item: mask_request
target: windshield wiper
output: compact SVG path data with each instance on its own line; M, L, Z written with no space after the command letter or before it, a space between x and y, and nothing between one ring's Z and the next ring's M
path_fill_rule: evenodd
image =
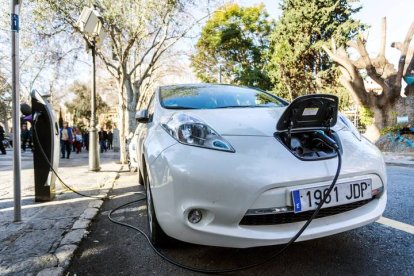
M257 107L253 105L232 105L230 106L224 106L214 107L214 109L225 108L242 108Z
M192 107L178 106L165 106L166 109L199 109L197 108Z
M258 108L269 107L273 107L273 106L257 105L234 105L230 106L224 106L216 107L213 109L220 108L253 108L260 107Z

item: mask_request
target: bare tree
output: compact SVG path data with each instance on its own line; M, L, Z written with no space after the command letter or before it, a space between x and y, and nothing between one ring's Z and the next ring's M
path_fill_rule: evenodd
M120 0L116 1L104 0L95 2L95 6L101 13L107 37L103 42L101 48L97 53L107 69L117 81L118 91L121 141L124 141L125 135L134 129L136 125L134 117L138 101L143 88L148 82L160 62L162 56L181 39L186 36L193 27L199 21L192 16L189 7L194 5L194 0L150 0L146 1L136 0ZM73 30L83 35L76 24L76 20L79 15L84 4L84 1L37 0L45 5L54 12L53 16L57 22L63 22L71 26ZM121 162L126 162L126 146L121 142Z
M78 52L84 47L75 39L69 37L62 25L55 25L51 26L48 19L44 17L44 24L33 24L41 21L40 14L35 11L37 7L35 3L27 1L23 1L21 12L20 39L20 85L21 89L20 94L21 101L30 101L30 92L34 89L44 92L49 92L54 91L54 98L56 98L56 92L60 91L61 82L70 75L75 63L78 61ZM9 28L10 20L10 9L6 8L0 11L0 70L3 74L7 82L11 83L11 70L10 41L11 37ZM10 1L0 0L0 6L5 7L9 6ZM67 43L69 39L71 43Z
M411 25L403 42L394 42L390 45L399 50L401 53L397 68L385 57L386 43L386 18L384 17L382 21L380 49L378 55L374 58L370 57L366 48L366 41L361 34L356 40L347 42L347 46L356 50L360 57L355 60L351 59L347 50L343 47L336 48L335 41L332 41L331 48L324 44L323 48L335 63L339 65L341 72L340 82L352 95L357 104L370 109L374 115L373 125L368 128L367 132L371 140L377 140L380 134L380 130L385 127L396 123L396 111L398 114L398 106L403 101L409 91L412 92L412 88L408 87L403 91L404 87L402 81L403 77L414 71L414 61L413 56L414 48L409 48L414 32L414 21ZM363 76L365 74L381 87L380 91L368 91ZM408 107L413 109L414 107Z

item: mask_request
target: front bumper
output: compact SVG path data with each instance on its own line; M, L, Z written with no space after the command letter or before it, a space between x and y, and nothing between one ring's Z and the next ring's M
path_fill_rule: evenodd
M301 161L296 158L272 137L246 137L230 136L225 138L236 148L236 153L228 153L176 144L163 151L149 166L149 174L156 213L160 225L167 235L180 240L198 244L239 248L280 244L288 242L297 232L305 221L273 225L240 225L241 220L249 209L266 208L292 205L290 191L299 186L303 188L329 185L336 171L337 159L314 161ZM382 215L386 205L385 167L382 158L374 147L358 141L357 150L348 150L345 141L342 170L338 183L343 183L368 178L372 179L373 189L383 187L384 191L381 196L356 209L330 216L315 219L300 237L299 241L317 238L353 229L375 221ZM188 220L188 212L193 209L202 209L203 218L198 224L191 224Z

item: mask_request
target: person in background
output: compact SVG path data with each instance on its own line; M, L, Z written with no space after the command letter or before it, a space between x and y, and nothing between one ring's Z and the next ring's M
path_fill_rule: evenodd
M87 152L89 149L89 133L88 131L84 131L83 134L83 138L82 136L83 142L83 144Z
M75 138L76 130L76 126L73 126L72 129L72 133L74 140L73 138L72 147L72 152L75 152L76 150L76 138L75 140L76 136Z
M74 143L77 155L80 151L81 153L82 143L82 135L80 130L78 129L80 128L75 128L75 132L74 130L75 136L75 141Z
M13 132L13 127L10 128L9 137L9 143L12 148L13 146L13 139L14 141L13 137L14 139Z
M111 130L109 130L108 133L108 149L112 149L113 138L113 134Z
M32 153L34 149L33 131L33 126L31 123L29 131L30 136L29 141L29 148L30 146Z
M102 128L101 129L98 133L100 148L100 152L102 153L107 151L106 142L108 138L107 132Z
M26 151L26 147L28 144L30 148L31 146L31 136L30 132L27 127L27 124L22 124L21 135L21 146L24 153Z
M71 129L68 125L68 122L65 121L63 125L63 127L60 131L61 150L62 158L65 158L65 151L66 153L66 158L68 159L70 158L71 148L71 143L72 145L74 139L73 134L72 127Z
M0 150L2 155L5 155L6 153L6 151L3 144L3 139L4 141L5 135L4 137L5 132L1 124L0 126Z

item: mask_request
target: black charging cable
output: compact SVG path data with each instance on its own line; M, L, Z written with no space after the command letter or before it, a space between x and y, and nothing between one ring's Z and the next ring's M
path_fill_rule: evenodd
M86 195L82 193L77 191L68 185L62 180L57 172L56 172L46 154L41 144L38 136L37 131L36 125L38 121L38 117L41 115L38 113L35 113L34 120L33 119L34 124L33 125L35 136L36 145L37 145L44 159L47 163L49 166L51 170L62 184L68 189L74 193L84 197L99 199L104 199L104 197L100 196L94 196ZM39 114L39 115L36 116L36 114Z
M311 216L300 229L289 241L284 247L264 260L247 265L235 268L223 269L206 269L190 266L179 262L171 258L163 253L154 246L146 233L141 229L130 224L118 221L111 216L116 211L132 204L146 200L146 194L142 191L137 193L143 195L142 199L135 200L117 207L108 213L108 217L110 221L116 224L124 226L139 232L147 241L149 245L157 255L166 261L180 268L194 272L209 274L220 274L237 272L250 269L267 263L273 260L279 256L285 251L299 238L315 217L316 217L326 201L334 187L338 179L341 170L342 162L341 154L338 146L332 138L325 143L336 151L338 159L338 163L336 172L331 184L328 189L323 198L319 203L316 209ZM326 134L320 134L320 139L325 142Z

